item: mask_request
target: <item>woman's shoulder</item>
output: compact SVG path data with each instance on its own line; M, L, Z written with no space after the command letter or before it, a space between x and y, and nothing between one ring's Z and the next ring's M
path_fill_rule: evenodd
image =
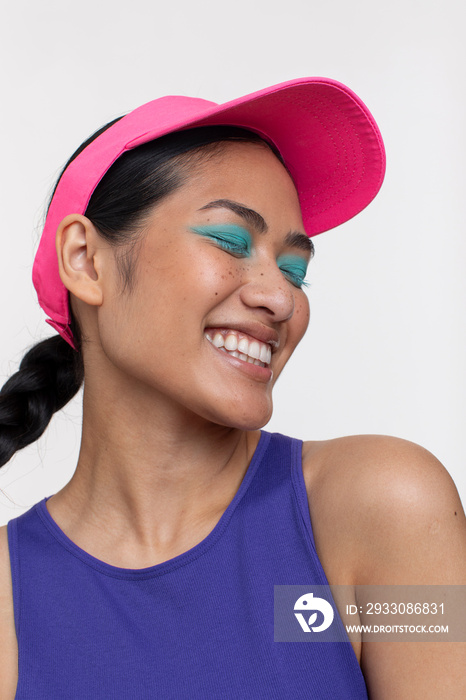
M2 642L0 646L0 697L7 700L15 696L17 677L17 645L14 618L11 573L7 531L7 527L3 525L0 529L0 638Z
M324 558L334 583L442 583L442 571L447 570L457 583L464 583L464 565L455 566L453 560L460 556L466 561L466 522L460 499L453 481L445 468L433 455L422 447L406 440L386 436L360 435L303 444L303 470L316 544L320 556Z
M323 441L303 443L303 468L306 484L332 494L334 500L341 497L348 507L378 505L389 515L409 504L410 509L430 511L431 507L436 512L440 506L448 506L453 501L461 506L455 485L447 470L435 456L419 445L400 438L378 435L356 435Z

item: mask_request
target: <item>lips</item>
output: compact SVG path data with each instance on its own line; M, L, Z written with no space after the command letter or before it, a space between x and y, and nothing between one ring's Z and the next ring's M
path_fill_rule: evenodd
M265 342L249 335L242 331L228 328L220 329L208 328L205 332L205 336L208 341L218 349L223 351L245 362L263 367L270 365L272 354L272 343L278 344L278 342L273 340Z

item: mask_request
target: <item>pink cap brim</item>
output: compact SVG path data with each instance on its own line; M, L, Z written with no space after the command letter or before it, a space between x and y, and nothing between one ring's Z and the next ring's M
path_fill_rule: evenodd
M49 317L47 321L75 348L69 326L70 318L68 291L60 280L55 244L56 231L64 217L73 213L84 214L93 191L109 168L123 152L171 132L206 125L230 125L243 127L256 132L275 145L281 154L297 188L306 232L310 237L337 226L353 217L369 204L381 187L385 170L385 154L382 139L376 123L365 105L350 89L338 82L324 78L302 78L277 85L220 105L202 99L177 96L163 97L143 105L119 120L88 145L71 163L61 177L52 200L33 267L33 281L41 307Z

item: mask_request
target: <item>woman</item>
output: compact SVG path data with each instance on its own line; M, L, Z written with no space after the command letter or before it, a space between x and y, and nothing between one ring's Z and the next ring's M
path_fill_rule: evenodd
M307 328L310 313L303 286L313 247L309 237L348 220L370 202L381 185L384 169L383 143L367 107L346 87L326 79L301 79L270 88L222 106L189 98L164 98L145 105L93 135L68 162L52 197L33 273L40 304L59 335L34 347L2 391L2 462L42 433L52 415L77 392L84 376L82 445L75 474L65 488L9 524L1 533L1 566L2 698L365 698L457 698L464 694L464 649L459 644L274 642L274 585L465 584L465 518L452 480L434 457L418 446L391 438L364 436L309 443L259 431L271 416L273 385Z

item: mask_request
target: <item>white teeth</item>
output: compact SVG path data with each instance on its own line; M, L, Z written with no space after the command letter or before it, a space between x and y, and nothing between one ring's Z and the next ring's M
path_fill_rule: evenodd
M221 333L217 332L215 335L212 342L218 348L220 348L224 346L224 339ZM210 340L210 336L207 336L209 339Z
M229 334L225 339L225 340L224 344L226 349L230 351L236 351L238 347L238 340L237 336L233 334Z
M236 332L229 331L225 337L221 332L216 332L214 336L205 331L205 337L217 348L227 352L233 356L245 362L262 366L270 364L272 353L270 346L257 340L248 341L250 339L243 337L239 339Z
M249 349L248 354L249 356L255 359L259 359L260 357L260 349L261 351L260 345L258 341L251 341L249 345Z
M261 347L260 354L260 358L259 356L260 361L266 364L269 364L271 360L271 348L268 346L262 345Z
M248 354L249 346L249 342L247 338L241 338L238 343L238 350L242 353L246 355Z

